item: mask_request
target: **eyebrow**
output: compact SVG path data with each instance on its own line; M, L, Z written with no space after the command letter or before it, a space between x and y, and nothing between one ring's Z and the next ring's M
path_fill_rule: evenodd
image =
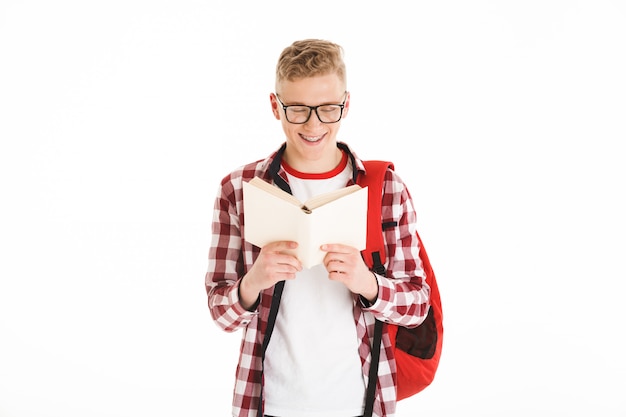
M278 93L275 93L280 102L287 106L306 106L308 107L309 105L299 102L293 102L283 101ZM343 104L343 102L340 98L338 101L328 102L322 103L311 107L321 106L326 105L334 105ZM344 91L342 97L344 97L347 95L347 91Z

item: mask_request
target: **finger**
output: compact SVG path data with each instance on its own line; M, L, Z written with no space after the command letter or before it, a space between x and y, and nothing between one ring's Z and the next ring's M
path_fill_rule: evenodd
M268 244L263 247L263 250L278 252L286 251L295 249L298 245L298 243L294 241L275 241L277 242L272 242Z
M302 269L302 265L299 259L292 255L286 254L278 254L276 258L277 264L287 270L292 271L299 271Z
M263 256L263 262L266 266L266 271L269 273L281 273L286 272L290 273L295 272L302 270L302 265L300 261L294 256L289 254L277 252L266 252Z
M338 270L343 272L352 265L354 264L353 254L348 254L336 252L328 252L325 256L324 260L324 264L328 271Z
M347 285L347 281L348 277L345 273L338 271L329 271L328 274L328 280L344 283L342 284Z
M326 270L330 273L345 273L346 271L346 264L342 261L338 259L331 259L325 264Z
M339 244L324 244L319 248L323 251L330 253L340 253L347 254L352 253L356 249L352 247L347 245Z
M260 251L270 258L272 263L280 263L292 265L298 270L302 269L301 262L290 252L297 248L298 243L294 241L277 241L265 245Z
M292 271L290 272L281 272L276 274L277 279L278 281L285 280L294 280L296 277L296 271Z

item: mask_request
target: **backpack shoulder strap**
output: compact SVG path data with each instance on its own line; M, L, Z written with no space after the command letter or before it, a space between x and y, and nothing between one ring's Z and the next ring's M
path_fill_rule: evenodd
M379 274L384 274L384 264L386 259L384 241L382 231L382 200L383 186L386 173L388 169L394 169L394 165L392 162L380 160L371 160L367 161L363 161L365 168L365 175L359 175L356 182L363 187L368 186L368 204L367 247L363 254L364 259L367 265L375 272Z

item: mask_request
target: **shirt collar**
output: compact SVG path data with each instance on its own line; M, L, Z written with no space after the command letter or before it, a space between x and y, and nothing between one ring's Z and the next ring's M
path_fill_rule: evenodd
M269 178L271 178L277 186L287 192L291 193L287 178L287 175L281 164L282 156L286 148L286 142L281 145L281 147L266 159L266 163L269 168ZM352 182L355 183L358 175L366 170L361 160L357 157L355 152L344 142L337 142L337 146L348 155L348 159L353 168L353 175Z

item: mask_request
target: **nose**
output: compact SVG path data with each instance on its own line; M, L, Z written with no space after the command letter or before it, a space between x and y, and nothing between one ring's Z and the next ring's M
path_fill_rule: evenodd
M314 127L323 123L321 121L317 112L317 108L311 108L311 113L309 118L305 124L307 126L312 126Z

